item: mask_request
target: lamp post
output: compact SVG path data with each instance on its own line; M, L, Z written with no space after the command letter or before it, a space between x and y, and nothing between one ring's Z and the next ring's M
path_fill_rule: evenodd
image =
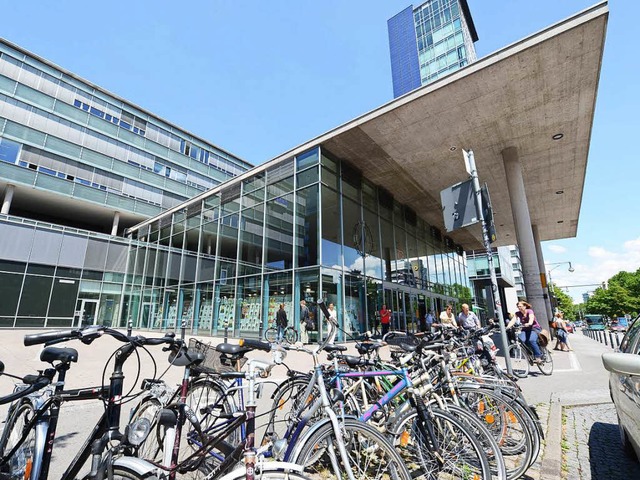
M555 295L553 295L553 283L551 277L551 272L562 265L569 264L568 270L571 274L576 270L572 267L572 263L569 261L565 261L563 262L549 263L544 265L549 266L553 265L555 266L547 271L548 281L547 288L550 300L551 308L551 319L553 319L555 313L554 310L554 305ZM555 301L556 305L555 304L555 309L557 309L557 301Z

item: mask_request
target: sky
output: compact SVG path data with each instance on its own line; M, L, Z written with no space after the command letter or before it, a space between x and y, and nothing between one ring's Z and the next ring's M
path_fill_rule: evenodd
M393 99L386 21L411 3L406 0L191 0L180 2L160 0L93 2L70 0L22 2L0 0L2 37L86 79L252 163L259 164ZM640 3L635 0L614 0L609 3L610 14L577 237L543 243L543 252L553 281L576 299L621 270L634 271L640 268L640 222L635 223L634 193L640 177L640 164L634 139L640 132L640 99L638 95L640 69L634 33L640 13ZM479 38L476 44L478 59L593 5L596 0L468 0ZM571 262L575 272L568 272L568 265L557 262Z

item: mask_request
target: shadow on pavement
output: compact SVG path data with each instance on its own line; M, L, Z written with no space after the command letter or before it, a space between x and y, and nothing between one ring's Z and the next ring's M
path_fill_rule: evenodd
M603 480L640 478L640 465L637 460L633 459L625 455L621 443L617 424L598 422L594 422L590 431L588 440L589 452L589 458L592 480Z

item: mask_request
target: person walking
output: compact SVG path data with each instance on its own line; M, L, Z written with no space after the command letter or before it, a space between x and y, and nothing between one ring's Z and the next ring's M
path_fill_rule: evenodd
M541 327L538 323L531 305L524 301L519 301L517 304L518 311L514 315L520 322L522 329L519 335L520 340L528 345L534 353L535 363L542 363L542 354L538 345L538 336L541 331Z
M382 327L382 336L384 337L385 334L389 332L391 317L391 311L387 309L387 308L386 304L383 304L381 309L380 312L380 320Z
M277 342L281 342L284 336L284 333L288 323L287 315L284 309L285 305L280 303L279 309L276 314L276 323L278 328L277 333Z
M310 313L305 300L300 300L300 322L301 340L303 344L308 344L309 342L308 328L310 323Z
M555 320L556 338L556 344L553 350L571 351L568 340L568 332L566 327L566 323L563 317L563 312L557 312Z
M442 329L457 329L458 327L456 322L455 317L452 311L452 305L448 304L446 307L445 311L441 312L440 317L440 324L434 325L439 327Z

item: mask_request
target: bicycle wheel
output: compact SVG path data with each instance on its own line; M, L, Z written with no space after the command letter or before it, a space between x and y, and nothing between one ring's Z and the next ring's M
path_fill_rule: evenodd
M25 402L10 409L0 441L0 457L8 454L19 442L25 431L25 427L35 414L33 406L29 402ZM34 459L36 438L36 432L32 427L25 439L12 456L8 460L6 464L0 467L0 478L9 480L29 478Z
M237 410L234 399L226 394L226 386L207 379L197 381L190 386L185 402L188 407L193 411L200 423L202 432L209 438L216 437L234 420L226 417ZM207 472L218 466L225 457L215 448L207 452L198 452L202 447L202 440L197 432L191 427L191 423L186 422L182 429L182 436L180 450L179 463L183 463L187 459L196 463L197 468L179 478L197 479L205 477ZM240 443L241 433L240 428L236 428L226 435L225 442L234 445Z
M539 363L538 366L539 370L545 375L548 376L553 373L553 361L551 353L546 347L539 346L540 350L542 354L542 363Z
M161 428L157 425L157 421L162 405L160 401L154 397L147 397L140 402L133 412L131 417L130 424L134 423L137 419L145 418L151 422L151 430L148 436L143 443L139 446L137 457L152 461L157 461L161 458L164 433Z
M296 343L298 340L298 333L294 328L290 327L289 327L285 330L285 334L284 337L287 342L292 345Z
M508 475L505 461L497 441L484 423L465 408L454 405L447 405L445 409L467 424L467 431L471 431L482 447L491 468L492 480L514 479L519 477Z
M420 426L416 410L410 410L400 417L391 430L394 436L394 444L402 449L403 457L410 469L413 477L426 478L430 480L451 480L458 479L491 480L491 467L482 445L474 436L473 429L469 429L467 424L450 413L436 408L431 408L431 423L438 448L438 452L434 452L425 429Z
M409 480L411 477L402 457L378 430L353 418L345 418L341 425L341 431L336 434L331 423L326 423L304 441L294 462L305 466L307 472L313 475L319 474L326 478L343 478L348 467L356 480L390 479L395 480ZM344 445L348 459L349 465L344 465L339 450L340 440Z
M529 363L528 358L522 347L519 343L514 343L508 347L509 356L511 363L512 371L514 375L520 378L526 378L529 373Z
M523 413L519 403L492 390L460 387L459 392L459 398L472 414L476 416L496 439L504 459L508 478L519 478L529 467L539 445L533 442L536 432L532 430L533 427Z
M278 386L272 395L272 405L268 425L264 433L274 433L277 438L282 438L287 429L293 413L295 412L305 403L316 397L311 394L311 398L303 399L303 395L312 378L307 374L300 374L285 381Z
M264 338L267 342L272 343L276 342L277 336L277 328L273 327L270 327L265 331Z

